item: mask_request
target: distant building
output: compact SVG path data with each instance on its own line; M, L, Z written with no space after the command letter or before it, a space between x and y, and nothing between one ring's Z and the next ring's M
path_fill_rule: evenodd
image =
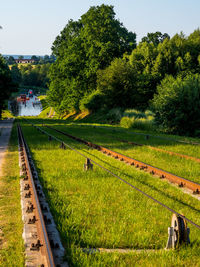
M33 63L36 61L33 59L15 59L15 62L19 64Z

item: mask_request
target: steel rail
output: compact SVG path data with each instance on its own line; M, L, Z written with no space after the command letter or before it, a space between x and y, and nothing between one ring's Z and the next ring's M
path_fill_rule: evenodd
M46 260L49 267L55 267L54 259L52 253L50 244L46 229L46 228L42 212L37 194L37 193L34 182L30 165L27 153L27 145L25 140L23 134L20 124L18 124L18 135L20 140L22 144L25 160L26 167L27 171L27 175L29 176L31 185L30 190L32 194L32 201L34 206L35 206L36 219L36 224L39 236L42 242L42 245L41 250L46 256Z
M191 190L195 193L200 193L200 184L192 181L188 179L181 177L153 166L143 162L130 157L124 155L118 152L113 151L104 147L84 140L67 133L46 125L44 123L44 126L55 131L73 139L97 150L107 154L107 155L112 156L116 158L126 162L132 165L135 165L136 167L151 173L152 175L156 175L160 177L161 178L165 178L171 182L178 184L181 187L186 187Z
M87 159L88 159L97 166L104 170L110 174L128 185L137 191L144 195L148 198L152 200L156 203L160 205L171 212L174 213L187 221L200 230L200 225L197 224L188 218L174 210L148 194L131 184L119 176L115 174L106 168L87 156L76 149L72 146L64 142L60 139L49 133L37 126L32 123L30 123L31 125L39 130L43 133L49 136L53 139L57 140L57 141L62 143L70 149L80 155ZM27 120L26 121L29 123Z
M182 158L190 159L199 163L200 163L200 159L192 156L187 156L189 155L182 154L175 152L170 151L163 149L148 145L138 143L126 140L118 139L117 137L117 140L122 141L120 142L126 143L137 146L142 146L149 147L150 149L165 153L170 155L174 155Z

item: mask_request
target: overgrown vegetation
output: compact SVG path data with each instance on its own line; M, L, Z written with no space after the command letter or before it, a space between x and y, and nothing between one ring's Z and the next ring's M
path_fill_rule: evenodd
M187 247L182 247L177 251L162 251L166 244L167 236L167 228L170 224L171 214L116 179L94 165L94 170L86 173L83 169L84 158L67 148L63 150L59 149L59 144L55 141L49 142L47 136L43 135L27 123L23 123L23 130L30 147L33 158L39 172L39 177L43 186L64 245L67 250L66 257L71 266L117 266L137 266L137 264L149 266L150 264L154 266L176 265L199 264L199 233L195 228L191 226L191 244ZM156 198L199 223L199 201L185 194L165 181L154 177L147 173L138 170L123 163L89 148L53 131L45 129L58 137L62 137L66 142L115 173ZM113 127L101 128L88 126L70 125L62 125L64 121L46 120L44 121L60 129L107 146L109 143L113 150L125 150L127 154L134 153L133 148L117 140L121 135L121 138L131 138L128 131L121 133L113 132ZM178 173L185 170L191 170L190 176L196 177L196 171L199 167L197 163L193 168L188 167L190 161L173 158L173 164L171 164L172 157L165 157L159 151L156 157L165 159L165 165L168 160L168 167L177 166L173 169ZM105 253L87 253L81 248L97 248L99 247L109 248L160 249L160 251L122 254L117 252ZM135 147L138 155L153 158L146 147L140 151ZM176 145L171 142L157 140L158 145L160 141L165 147L169 145L176 150ZM31 121L39 123L40 127L43 121L31 119ZM187 152L189 146L180 144Z

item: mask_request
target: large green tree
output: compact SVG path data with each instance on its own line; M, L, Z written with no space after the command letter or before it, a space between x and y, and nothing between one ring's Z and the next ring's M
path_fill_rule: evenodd
M83 95L96 89L97 73L98 69L103 69L108 66L114 58L122 56L125 52L130 53L136 46L136 34L128 31L115 17L113 6L103 5L100 6L92 7L77 21L70 20L59 36L58 36L53 44L52 50L54 55L57 57L56 61L51 68L50 75L51 85L50 83L49 100L59 111L68 110L74 108L78 108L79 102Z

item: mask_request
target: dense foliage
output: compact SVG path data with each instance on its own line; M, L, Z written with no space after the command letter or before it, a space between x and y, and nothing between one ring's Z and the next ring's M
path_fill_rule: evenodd
M128 32L126 28L115 18L115 14L112 6L102 5L95 7L91 7L88 12L81 16L81 20L75 21L70 20L59 36L56 39L52 47L53 53L57 58L50 71L50 82L49 100L56 108L58 111L62 112L71 109L79 109L79 102L83 96L95 90L96 89L97 71L108 66L114 58L121 57L125 52L129 53L136 47L136 36L133 32Z
M179 77L175 79L171 76L168 76L162 81L160 86L158 86L158 93L154 97L152 103L155 111L155 115L156 121L169 131L173 133L192 135L200 135L200 74L194 75L189 75L184 78Z
M59 36L54 40L52 50L57 59L50 69L50 89L48 95L49 103L55 108L58 113L64 113L73 110L80 110L87 109L91 111L103 110L107 110L115 108L133 108L143 111L149 107L150 103L157 91L166 81L165 77L170 75L176 79L183 81L188 74L192 77L200 72L200 29L195 30L192 34L186 37L183 33L177 34L171 38L167 33L156 32L147 34L136 47L136 34L128 31L119 21L115 19L115 14L112 6L103 5L95 7L92 7L77 21L70 20ZM156 120L168 129L173 132L184 134L194 134L195 130L188 130L186 126L179 130L178 124L173 126L166 126L166 118L162 118L163 113L157 110L158 105L154 105L154 110L156 113ZM176 87L177 95L179 91L178 85L182 86L179 82ZM194 96L191 89L191 101Z
M13 81L11 75L11 73L3 57L0 54L0 119L1 117L2 110L3 108L5 103L5 99L6 101L14 90L15 91L17 87L15 83Z
M47 87L49 81L48 76L48 72L51 64L49 63L45 64L44 64L33 66L29 64L27 65L21 65L19 68L21 75L21 80L20 84L23 86L34 86L43 87Z

